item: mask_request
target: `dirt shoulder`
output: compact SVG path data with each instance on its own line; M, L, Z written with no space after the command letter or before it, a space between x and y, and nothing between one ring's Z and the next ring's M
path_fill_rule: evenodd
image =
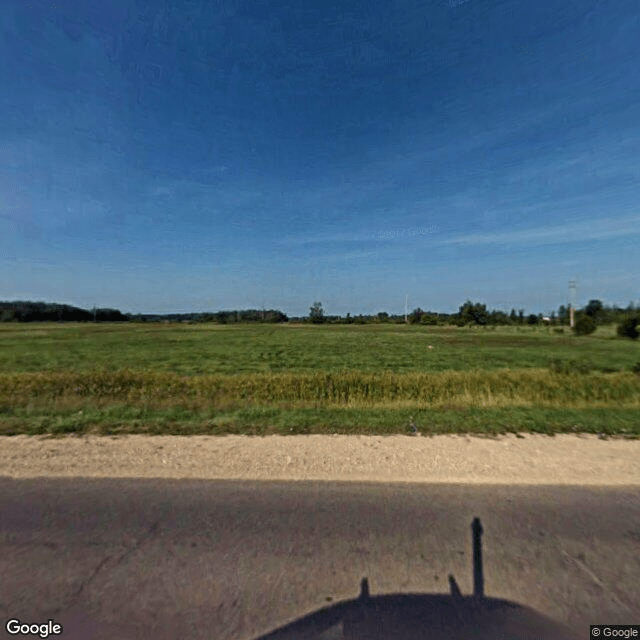
M535 435L520 437L509 435L491 439L467 436L436 436L432 437L315 435L299 436L193 436L189 437L128 435L115 437L88 436L53 439L25 436L0 437L0 475L18 478L46 476L124 477L278 480L325 480L448 483L591 485L640 485L640 440L600 439L595 436L558 435L554 437Z

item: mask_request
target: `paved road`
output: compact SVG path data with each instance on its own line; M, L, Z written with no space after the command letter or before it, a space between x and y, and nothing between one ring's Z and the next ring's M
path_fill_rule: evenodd
M0 477L0 610L2 618L41 623L51 618L65 627L61 638L103 639L164 638L250 640L316 610L359 596L361 579L367 576L371 597L384 593L450 593L448 575L453 573L463 595L473 592L471 524L474 515L482 520L485 596L509 599L563 623L587 639L589 623L640 623L640 496L637 488L399 484L193 480L50 478L14 479Z

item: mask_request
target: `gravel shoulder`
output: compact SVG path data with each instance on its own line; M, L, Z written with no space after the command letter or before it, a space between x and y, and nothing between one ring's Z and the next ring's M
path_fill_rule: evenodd
M35 436L0 437L0 476L18 478L41 477L128 477L271 480L309 480L537 485L640 485L640 440L600 439L596 436L559 435L552 437L541 435L508 435L492 438L465 436L346 436L342 435L266 436L159 436L127 435L114 437L92 436L70 436L54 439Z

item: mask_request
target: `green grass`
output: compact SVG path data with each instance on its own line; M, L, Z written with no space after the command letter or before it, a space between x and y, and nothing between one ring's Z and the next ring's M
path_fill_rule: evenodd
M303 408L282 410L277 408L258 406L234 409L193 411L179 407L168 410L113 405L105 408L88 407L81 413L74 410L50 410L45 414L22 408L0 417L0 435L8 436L21 434L58 436L69 434L121 435L126 434L173 435L225 435L234 434L263 435L278 434L283 435L316 434L380 435L411 434L410 425L414 424L423 436L464 433L489 436L511 433L537 433L551 435L562 433L585 433L632 438L640 438L640 409L628 408L551 409L518 407L493 408L459 407L439 409L392 409L388 410L366 409Z
M581 338L539 327L461 328L390 325L313 326L124 324L6 324L0 325L0 433L216 433L407 433L411 416L422 433L531 431L538 432L595 432L640 437L640 377L631 371L640 358L640 344L615 337L615 327L600 327L594 335Z
M370 372L440 371L479 369L488 371L505 368L548 368L551 359L587 361L597 370L629 370L640 358L640 345L616 338L614 327L601 327L594 335L581 338L571 335L567 328L562 336L547 328L529 327L480 328L426 327L388 324L374 325L293 326L283 325L87 324L0 323L0 372L71 371L132 369L170 372L185 375L279 372L336 371L348 369Z

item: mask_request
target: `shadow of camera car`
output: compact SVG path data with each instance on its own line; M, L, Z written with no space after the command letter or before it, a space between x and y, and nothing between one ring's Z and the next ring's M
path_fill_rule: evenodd
M579 636L562 625L528 607L503 599L484 597L481 538L482 525L476 517L472 523L474 560L474 595L463 597L454 577L449 575L450 594L393 594L374 596L370 594L368 581L365 577L361 583L361 593L357 599L341 602L312 613L254 640L473 640L574 640Z

